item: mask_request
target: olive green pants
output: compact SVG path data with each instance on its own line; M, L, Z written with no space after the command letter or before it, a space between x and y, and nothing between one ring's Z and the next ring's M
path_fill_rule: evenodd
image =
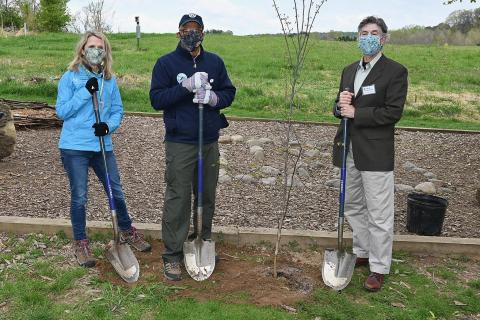
M162 223L162 237L165 247L163 259L167 261L181 261L183 257L183 243L187 239L190 225L191 212L193 212L194 233L196 234L196 226L198 159L198 146L189 144L177 143L165 141L166 164L165 179L166 185ZM219 171L219 154L218 143L214 142L203 146L203 205L202 238L207 239L211 238L212 221L215 209L216 189ZM192 192L194 196L193 208L192 205Z

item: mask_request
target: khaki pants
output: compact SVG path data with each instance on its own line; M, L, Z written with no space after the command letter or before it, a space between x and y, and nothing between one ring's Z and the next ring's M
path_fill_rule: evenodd
M183 243L187 239L190 225L191 214L192 210L194 214L194 226L196 226L197 188L197 174L198 146L187 144L169 142L165 142L166 158L166 167L165 176L166 186L164 206L162 221L162 238L165 245L165 251L163 255L163 259L169 261L181 261L183 258ZM215 208L215 203L216 189L219 171L219 157L218 142L208 144L203 146L203 211L202 238L207 239L211 237L212 222ZM192 209L192 192L194 195L194 201Z
M345 215L353 231L353 251L358 257L369 258L370 271L382 274L388 274L390 270L392 251L394 219L394 178L393 171L384 172L362 171L357 170L354 163L352 148L350 144L346 167L347 172L346 183L345 210Z

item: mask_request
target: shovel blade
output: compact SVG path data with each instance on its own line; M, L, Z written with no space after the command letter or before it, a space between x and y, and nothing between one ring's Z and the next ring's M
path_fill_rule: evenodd
M203 240L198 238L192 241L186 241L183 246L184 260L185 267L188 273L193 279L197 281L201 281L205 280L209 278L213 272L215 267L215 242L211 240Z
M338 291L344 289L348 285L351 280L353 273L355 265L356 259L356 255L348 253L344 251L330 250L326 250L324 254L324 260L322 270L322 277L325 284L333 289Z
M132 283L137 281L139 277L140 270L138 261L132 251L129 245L125 243L116 243L113 241L111 241L106 252L106 257L112 265L121 278L128 283Z

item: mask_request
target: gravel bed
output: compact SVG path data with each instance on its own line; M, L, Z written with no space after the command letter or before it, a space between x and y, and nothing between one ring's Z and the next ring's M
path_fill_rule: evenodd
M223 130L222 135L243 135L244 142L220 144L220 149L226 162L221 165L232 181L219 184L217 196L217 206L214 224L218 226L261 227L275 228L282 201L283 187L282 173L276 177L274 185L262 184L259 179L271 177L261 171L262 166L271 166L283 171L284 156L282 140L285 134L284 124L275 122L231 121L229 127ZM480 206L475 197L480 182L480 134L466 134L417 132L396 130L396 154L395 183L413 186L428 180L424 172L408 170L404 165L409 162L434 174L444 187L437 195L447 199L449 203L442 235L456 237L480 237ZM60 131L55 129L17 131L17 148L13 155L0 161L0 215L32 217L69 218L69 191L68 180L62 167L57 146ZM130 214L136 222L161 223L164 188L164 168L163 124L161 118L126 116L122 126L114 136L115 149ZM326 186L326 182L337 177L331 162L332 139L337 128L327 126L296 124L294 140L300 143L302 151L300 161L305 169L300 186L293 188L289 214L283 226L288 229L301 229L325 231L335 231L338 208L338 190L333 187ZM107 200L95 176L91 171L89 185L88 220L110 220ZM395 192L395 234L407 234L406 223L407 192ZM252 138L267 138L271 140L263 143L265 157L263 161L257 161L246 141ZM234 176L249 174L254 178L253 182L246 182ZM296 157L292 156L289 161L294 161Z

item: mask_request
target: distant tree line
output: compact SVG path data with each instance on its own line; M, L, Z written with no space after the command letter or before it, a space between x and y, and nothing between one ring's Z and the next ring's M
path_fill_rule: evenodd
M454 45L480 45L480 8L469 10L458 10L451 13L444 22L432 27L415 26L409 26L391 32L391 42L401 44L436 44L443 45L447 44Z
M59 32L66 31L83 32L89 30L107 32L111 32L112 28L107 22L106 15L104 9L104 0L92 0L80 11L72 15L68 14L67 5L68 0L0 0L0 30L11 31L16 31L22 28L26 24L29 31L50 32Z
M229 30L226 31L214 29L208 29L210 30L206 30L205 33L210 34L222 34L233 35L233 32Z

